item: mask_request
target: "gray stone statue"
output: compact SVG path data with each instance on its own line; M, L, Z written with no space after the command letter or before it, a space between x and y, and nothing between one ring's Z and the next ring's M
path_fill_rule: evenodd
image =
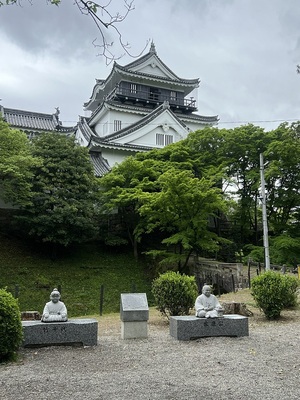
M218 300L212 293L211 295L211 287L208 285L204 285L202 289L202 295L198 296L195 302L195 307L196 317L203 318L213 318L222 317L223 315L223 309Z
M67 321L67 310L65 304L61 301L60 300L60 296L61 298L59 291L55 288L54 288L50 295L50 302L47 302L44 308L41 320L43 322L63 322Z

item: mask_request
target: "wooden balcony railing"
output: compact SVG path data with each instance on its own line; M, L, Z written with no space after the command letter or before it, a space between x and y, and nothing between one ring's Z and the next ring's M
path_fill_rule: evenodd
M116 96L121 97L125 97L128 99L133 100L144 101L148 103L163 103L164 101L168 101L171 107L178 107L183 108L181 107L187 108L192 110L196 110L196 100L192 97L189 99L184 98L180 98L171 95L171 94L167 95L155 92L139 90L133 91L129 88L116 87L107 97L108 100L113 98Z

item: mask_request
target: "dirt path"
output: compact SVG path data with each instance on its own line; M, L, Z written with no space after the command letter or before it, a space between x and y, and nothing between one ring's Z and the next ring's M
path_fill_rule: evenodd
M282 320L277 322L266 322L258 311L249 319L250 337L233 338L225 337L207 338L186 342L177 341L170 337L168 326L156 312L151 309L149 324L149 334L147 339L131 340L121 340L120 335L120 323L118 315L100 317L98 347L52 347L36 349L22 349L19 363L0 366L0 400L44 400L48 399L67 400L86 399L125 400L180 399L231 400L284 399L299 400L300 352L300 312L285 312Z

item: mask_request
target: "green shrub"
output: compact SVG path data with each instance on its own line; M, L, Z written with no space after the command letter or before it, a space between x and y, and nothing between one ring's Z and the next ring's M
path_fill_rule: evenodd
M167 317L177 315L188 315L191 307L194 307L195 300L198 294L198 290L196 284L195 277L183 275L177 272L169 271L163 274L162 274L152 282L152 291L158 310Z
M258 306L264 313L268 319L276 319L280 317L280 314L283 309L288 307L295 306L297 301L296 292L299 282L297 278L291 276L285 275L272 271L268 271L256 277L251 282L251 293Z
M0 289L0 362L14 359L16 353L22 341L22 326L19 308L17 300L8 292L4 289Z
M299 286L300 282L296 277L288 275L283 275L282 277L284 286L286 287L286 294L284 300L284 308L291 308L296 306L297 304L297 290Z

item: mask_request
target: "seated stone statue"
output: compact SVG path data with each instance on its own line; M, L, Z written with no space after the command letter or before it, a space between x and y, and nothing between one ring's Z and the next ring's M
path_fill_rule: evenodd
M195 302L195 305L196 317L203 318L213 318L222 317L223 315L223 309L218 300L212 293L211 295L211 287L208 285L204 285L202 289L202 295L198 296Z
M60 296L61 298L59 291L55 288L50 295L50 302L47 302L44 308L41 320L43 322L63 322L67 321L67 311L66 307L64 303L60 301Z

